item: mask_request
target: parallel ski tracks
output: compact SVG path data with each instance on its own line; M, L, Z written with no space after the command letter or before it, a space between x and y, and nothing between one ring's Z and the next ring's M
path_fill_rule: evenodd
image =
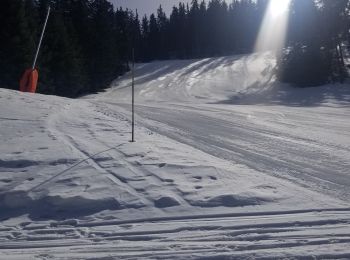
M141 191L134 187L133 187L132 183L117 173L112 169L107 168L94 157L96 156L81 148L81 142L80 137L69 134L64 131L64 127L60 126L70 122L65 122L60 119L60 112L50 118L50 129L53 135L65 143L77 154L83 159L82 162L86 162L99 172L106 175L113 182L118 186L124 189L139 199L145 205L154 205L154 197L146 191ZM106 150L98 153L98 155L105 154L111 158L109 159L118 162L120 167L128 170L134 176L138 176L139 180L151 181L164 187L163 180L157 175L143 166L132 163L125 159L127 155L117 149L124 144L120 144L111 148L107 143L95 137L94 137L95 141L107 148ZM183 205L189 205L189 203L180 196L178 194L182 192L173 186L167 188L167 194L171 194L179 202ZM51 177L48 182L55 180L59 175ZM101 113L105 116L107 116L97 109L93 112ZM40 186L48 183L45 182L36 186ZM97 108L96 104L91 106ZM115 115L119 120L118 116ZM88 133L89 129L87 129Z
M193 134L187 125L185 120L181 126L176 123L171 121L175 114L180 112L175 109L170 110L165 108L148 107L141 104L142 110L136 111L140 116L138 122L151 130L185 144L190 145L202 151L223 159L244 165L261 172L280 178L296 182L301 186L310 188L319 192L325 192L330 195L335 196L343 200L347 201L350 197L348 185L341 180L346 181L344 173L338 177L341 178L337 181L329 179L329 172L333 172L338 175L338 169L334 169L340 165L333 163L326 165L320 165L314 162L316 158L309 158L309 162L306 162L296 148L288 151L290 153L287 157L280 153L269 153L270 150L274 151L273 141L270 143L266 142L270 147L263 147L261 143L254 143L254 140L260 140L259 136L263 135L263 141L267 138L278 136L277 132L268 130L263 128L255 129L248 125L241 122L233 122L203 115L201 111L190 111L189 113L202 117L204 117L202 121L212 126L218 126L223 124L239 133L243 133L238 137L248 144L253 141L254 145L242 145L238 142L217 136L212 136L210 132L201 134L198 128ZM350 150L345 147L340 147L324 143L317 144L313 140L297 138L286 133L286 137L291 140L287 142L302 142L301 147L310 146L316 148L323 146L346 153ZM117 104L111 103L110 105L126 108L126 104ZM157 117L155 113L160 109L165 115ZM293 160L289 158L291 154L301 159L299 160ZM153 126L163 124L165 129ZM183 117L179 115L177 119L180 123ZM152 120L158 124L151 124ZM174 131L169 131L168 126ZM283 147L281 152L288 147ZM195 140L192 138L195 134ZM199 118L195 116L192 118ZM283 138L285 134L283 131Z
M54 255L60 255L67 251L78 254L89 252L96 254L104 252L119 258L127 258L141 254L143 258L158 256L168 257L181 255L186 256L197 254L204 256L214 252L216 256L223 254L234 256L252 255L259 256L259 254L271 249L275 252L282 250L291 251L291 256L296 255L301 252L305 252L305 248L312 248L316 252L318 247L326 247L331 244L333 249L338 247L347 248L350 244L350 207L341 209L321 209L272 212L256 212L236 214L221 214L141 219L128 221L81 223L71 226L67 225L51 225L34 228L25 227L4 231L0 237L0 252L11 254L21 253L36 254L47 250ZM15 232L17 236L2 242L2 237ZM331 259L337 258L337 251L327 252ZM343 249L342 256L347 256Z
M86 259L86 254L100 257L116 257L120 259L131 259L141 257L145 259L156 258L160 259L177 257L182 259L227 256L239 259L250 257L265 259L266 256L279 258L279 253L286 252L289 257L300 257L310 249L315 257L342 258L350 258L350 208L337 208L319 209L233 213L188 215L125 220L115 220L56 222L35 226L30 225L0 227L0 256L6 255L13 256L25 254L29 256L49 255L62 258L66 252L73 254L76 259ZM81 148L80 141L70 134L65 132L59 127L60 118L59 113L50 120L52 134L67 144L79 157L86 158L88 164L99 172L107 175L116 184L141 199L146 204L153 203L147 194L139 191L109 170L88 152ZM125 154L112 147L107 153L112 158L119 161L121 166L131 171L137 176L144 175L156 182L161 182L161 179L146 168L138 169L139 166L124 160ZM244 157L256 158L255 162L267 158L259 153L243 150L242 148L222 147L220 139L216 145L212 147L213 151L203 150L217 156L223 148L223 153L245 154L243 158L235 155L235 159L240 158L242 163L248 164ZM214 141L200 136L197 147L207 146ZM305 164L280 161L280 167L285 167L287 162L290 167L309 167ZM184 137L169 136L174 139L194 146L195 145ZM111 110L111 117L122 117L123 113L116 112ZM142 121L140 122L152 130L152 126ZM170 191L174 191L174 197L178 191L171 187ZM331 247L330 251L321 249ZM96 140L107 147L101 140ZM153 130L159 133L159 128ZM103 105L103 109L110 109ZM218 156L225 158L223 154ZM269 135L273 133L262 133Z

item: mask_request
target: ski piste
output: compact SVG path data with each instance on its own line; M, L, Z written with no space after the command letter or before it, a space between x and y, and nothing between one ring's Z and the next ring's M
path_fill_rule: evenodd
M167 61L135 65L135 83L136 143L130 143L131 115L131 74L118 78L106 92L75 99L30 94L1 89L0 173L0 259L26 259L31 258L78 259L100 258L133 259L239 259L246 258L267 259L294 258L347 259L350 255L349 177L348 164L350 160L349 88L347 84L342 86L328 85L319 88L297 89L278 83L273 76L274 57L269 53L185 61ZM232 80L232 72L237 80L236 85ZM263 90L257 87L256 82L263 86Z

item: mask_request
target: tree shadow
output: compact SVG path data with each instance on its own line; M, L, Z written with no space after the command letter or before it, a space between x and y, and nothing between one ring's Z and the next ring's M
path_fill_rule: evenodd
M244 93L237 93L226 100L222 100L216 103L221 104L254 105L279 105L297 107L308 107L325 106L350 107L350 84L338 84L315 87L301 88L277 82L275 82L270 85L265 87L256 82ZM250 88L254 91L249 91Z

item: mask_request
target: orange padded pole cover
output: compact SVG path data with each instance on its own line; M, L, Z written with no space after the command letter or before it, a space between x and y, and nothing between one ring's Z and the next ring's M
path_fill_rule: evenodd
M29 79L29 76L32 70L33 69L27 69L23 74L20 80L20 91L22 92L26 92Z
M20 91L25 92L35 93L37 88L38 78L38 71L35 69L27 69L21 78L20 83Z

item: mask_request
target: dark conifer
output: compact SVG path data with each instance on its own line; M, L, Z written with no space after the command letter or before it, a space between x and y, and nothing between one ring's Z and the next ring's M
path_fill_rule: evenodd
M31 3L20 0L4 0L1 2L0 15L0 21L1 25L0 30L0 83L2 87L14 89L18 89L18 82L21 75L26 68L31 67L34 55L35 49L36 32L33 28L33 22L36 16L35 10L31 8Z
M107 0L2 0L0 11L0 83L1 87L18 89L18 81L25 68L30 68L49 4L53 8L37 65L40 73L39 92L73 97L93 91L98 91L108 86L114 78L128 71L133 48L137 61L151 61L157 59L179 59L217 56L252 52L269 0L232 0L230 5L224 0L194 0L182 2L175 6L168 17L161 6L149 18L145 15L140 22L137 11L118 9L114 10L113 5ZM345 46L350 40L349 0L292 0L286 51L279 61L280 80L303 85L317 85L330 81L343 80L346 75L344 52Z

